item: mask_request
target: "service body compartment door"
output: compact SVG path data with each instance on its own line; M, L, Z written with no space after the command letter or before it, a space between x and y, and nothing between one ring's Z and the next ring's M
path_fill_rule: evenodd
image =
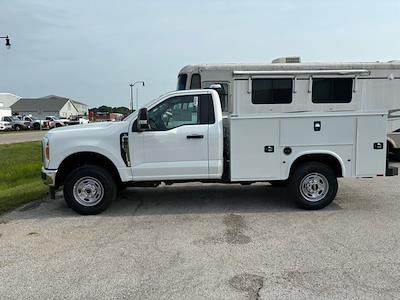
M386 151L387 115L366 115L357 117L357 133L356 156L356 176L361 177L367 177L385 174L386 166Z
M232 181L251 181L275 179L280 179L280 154L281 150L279 146L279 119L255 118L248 118L244 119L238 118L231 118L230 121L230 176Z

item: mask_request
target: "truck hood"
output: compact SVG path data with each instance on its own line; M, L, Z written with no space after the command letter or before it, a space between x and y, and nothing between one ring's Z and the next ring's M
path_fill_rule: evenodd
M50 131L48 133L64 132L80 130L93 130L109 128L116 125L118 123L123 123L121 122L98 122L94 123L82 124L77 125L73 125L55 128Z
M122 132L128 130L129 122L120 121L122 122L103 122L84 124L77 125L73 125L51 129L46 135L46 136L50 138L65 137L67 136L75 139L78 138L85 138L97 136L98 137L103 137L107 136L116 132Z

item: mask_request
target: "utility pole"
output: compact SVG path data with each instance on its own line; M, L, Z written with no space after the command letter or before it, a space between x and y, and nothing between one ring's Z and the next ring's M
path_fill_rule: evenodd
M130 86L131 98L130 107L132 112L134 111L133 98L133 88L136 84L140 84L144 87L145 86L145 82L143 81L137 81L133 83L130 83L129 86ZM138 98L138 89L136 86L136 109L139 109Z
M131 94L130 104L131 112L133 112L133 86L135 86L131 83L129 84L130 88L130 96Z

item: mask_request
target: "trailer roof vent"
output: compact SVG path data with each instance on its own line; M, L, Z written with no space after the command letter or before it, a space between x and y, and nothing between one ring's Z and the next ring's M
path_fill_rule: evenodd
M274 63L301 63L301 58L299 57L281 57L276 59L275 59L271 62Z

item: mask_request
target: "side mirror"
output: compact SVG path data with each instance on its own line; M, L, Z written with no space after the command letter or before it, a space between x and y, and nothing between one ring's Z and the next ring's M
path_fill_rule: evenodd
M140 132L146 130L150 128L149 125L148 113L147 108L141 108L138 113L137 124L137 130Z
M222 89L222 85L220 84L211 84L209 88L211 89L218 90Z

